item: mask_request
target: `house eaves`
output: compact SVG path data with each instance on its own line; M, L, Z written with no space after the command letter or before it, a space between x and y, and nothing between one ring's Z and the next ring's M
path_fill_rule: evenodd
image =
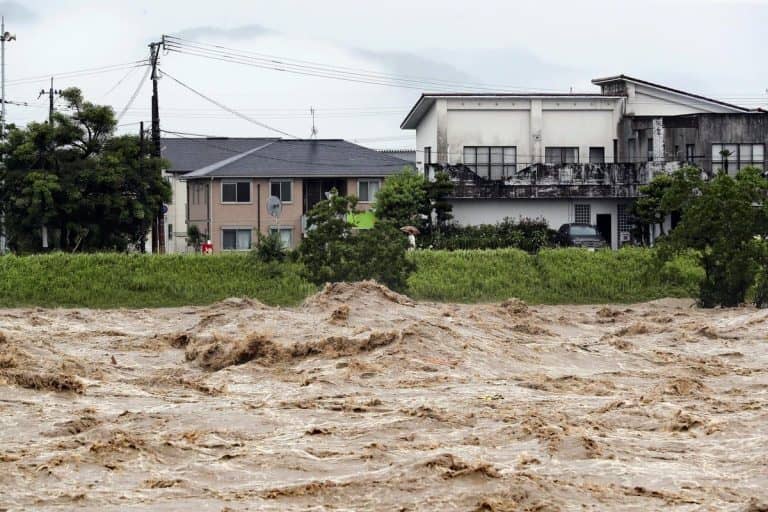
M735 112L744 113L754 112L754 110L725 102L719 100L673 88L622 74L609 77L593 79L592 83L596 85L600 85L611 82L620 81L624 81L660 90L689 98L698 100L733 109Z
M508 99L536 99L559 98L598 99L619 99L623 96L605 95L598 93L423 93L411 109L402 122L400 126L401 129L415 129L423 117L429 110L437 99L447 98Z

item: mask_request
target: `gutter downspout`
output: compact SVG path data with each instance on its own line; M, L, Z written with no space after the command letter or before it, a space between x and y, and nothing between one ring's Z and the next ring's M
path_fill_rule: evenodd
M261 234L261 202L260 187L260 183L257 183L257 240Z

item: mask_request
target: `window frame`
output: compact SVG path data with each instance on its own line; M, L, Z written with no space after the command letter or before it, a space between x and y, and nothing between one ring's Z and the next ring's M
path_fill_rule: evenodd
M293 190L294 186L293 179L282 179L278 178L276 179L270 179L270 196L274 195L272 192L272 188L274 184L280 184L280 195L276 196L280 199L282 204L293 204ZM283 191L282 184L287 183L289 184L290 198L291 199L285 200L281 197Z
M545 158L545 164L558 165L576 163L576 164L580 163L580 148L577 146L546 146L544 154ZM560 154L560 162L547 162L547 150L559 150ZM564 157L567 150L575 150L575 160L571 162L566 161Z
M363 200L361 196L360 190L360 186L363 181L369 184L369 188L368 192L370 197L370 183L374 182L378 185L377 194L381 187L381 179L377 178L373 179L357 179L357 192L358 202L364 204L369 204L375 202L375 196L367 200Z
M574 224L581 224L592 225L591 218L592 211L591 210L591 204L587 203L574 203ZM587 222L579 222L580 209L586 209ZM583 217L583 210L581 213Z
M431 164L432 162L432 155L431 146L425 146L423 150L424 152L423 163L426 164Z
M742 167L759 165L758 168L765 171L765 148L766 144L762 142L713 142L710 146L710 162L714 170L717 164L722 165L725 161L719 153L726 146L736 146L736 155L728 158L729 167L732 162L735 166L733 172L738 172ZM750 151L751 155L749 159L742 159L742 146L750 146ZM761 160L754 159L754 150L755 146L761 147L761 151L763 156ZM717 153L718 159L715 159L715 146L721 147ZM727 170L730 174L731 169Z
M604 164L606 163L605 158L605 147L603 146L590 146L589 149L589 163L592 164L598 165L599 164ZM598 150L602 152L602 157L600 161L593 161L592 156L593 150Z
M244 226L242 227L221 227L221 251L248 251L252 249L253 245L253 227ZM237 234L241 231L245 231L249 232L250 240L249 247L245 248L237 248L238 238ZM229 249L225 247L225 242L224 238L225 234L225 231L235 231L235 248Z
M514 175L517 170L517 146L506 145L508 146L463 146L462 151L462 157L463 163L479 176L482 178L490 180L504 180ZM491 169L501 167L501 174L500 178L494 177ZM474 162L468 163L466 158L468 149L472 153ZM505 161L510 151L513 153L513 161L509 162ZM483 156L485 161L479 164L478 157L481 153L485 153ZM493 156L497 156L500 151L501 161L494 161ZM484 174L478 172L481 167L486 171ZM498 150L495 155L493 150Z
M242 180L222 180L220 187L220 196L221 204L253 204L253 191L252 180ZM248 183L248 201L237 201L238 189L237 184ZM235 201L224 201L224 189L225 185L232 185L235 184Z
M288 245L283 244L285 249L292 249L294 237L293 236L294 232L294 228L291 226L277 226L271 225L273 226L269 226L269 233L272 234L277 233L279 238L282 244L282 238L280 238L280 233L287 230L290 234L290 240Z

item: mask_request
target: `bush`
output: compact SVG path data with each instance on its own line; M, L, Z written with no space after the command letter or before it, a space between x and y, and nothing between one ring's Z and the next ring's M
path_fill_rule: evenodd
M439 250L461 250L515 248L534 253L543 248L553 246L555 232L549 229L546 220L521 218L518 222L506 217L504 220L494 225L464 226L450 225L438 232L430 233L418 238L420 246Z
M259 261L264 263L277 262L283 262L286 258L286 251L280 238L278 233L271 233L265 236L258 232L258 246L252 251L252 255Z
M388 176L376 196L374 208L377 219L390 222L399 228L408 225L413 225L423 229L423 218L429 215L431 211L431 204L427 190L428 184L424 177L409 167L405 167L401 172Z
M404 291L408 277L415 267L411 262L406 259L407 238L392 222L378 221L371 230L354 230L352 225L346 220L347 214L353 211L356 204L355 197L345 197L334 194L328 200L322 201L309 213L307 224L312 227L299 249L299 259L304 265L306 277L313 283L322 284L326 282L355 281L374 279L396 290Z
M761 242L754 238L764 233L768 222L768 208L765 204L768 182L757 168L746 168L739 171L735 178L721 172L710 181L702 183L700 193L691 199L683 214L681 222L660 244L666 254L673 254L693 248L705 273L701 282L699 300L700 305L704 307L724 306L729 307L737 306L745 301L747 293L754 283L760 267L761 253Z

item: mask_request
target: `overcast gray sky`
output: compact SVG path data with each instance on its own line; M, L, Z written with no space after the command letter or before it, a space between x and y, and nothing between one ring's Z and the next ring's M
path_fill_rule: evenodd
M535 2L477 0L473 2L434 0L345 1L249 0L188 1L26 0L0 2L7 29L18 37L6 47L7 98L30 106L8 106L8 121L19 124L47 118L47 99L37 95L48 81L19 80L139 60L148 56L147 44L164 33L241 50L381 73L433 78L453 82L560 91L592 91L591 78L623 73L752 107L768 104L765 29L768 24L768 1L721 0L609 1L540 0ZM317 110L316 124L321 138L347 138L375 147L413 147L412 132L399 130L399 123L422 91L297 75L173 53L161 56L161 68L201 92L264 123L299 136L310 136L310 106ZM217 108L165 77L160 83L162 129L225 136L262 136L275 134ZM91 101L110 104L120 113L140 83L145 69L124 69L55 79L55 88L79 86ZM122 121L121 131L137 131L136 121L150 119L150 81L146 82ZM425 87L430 93L449 87Z

